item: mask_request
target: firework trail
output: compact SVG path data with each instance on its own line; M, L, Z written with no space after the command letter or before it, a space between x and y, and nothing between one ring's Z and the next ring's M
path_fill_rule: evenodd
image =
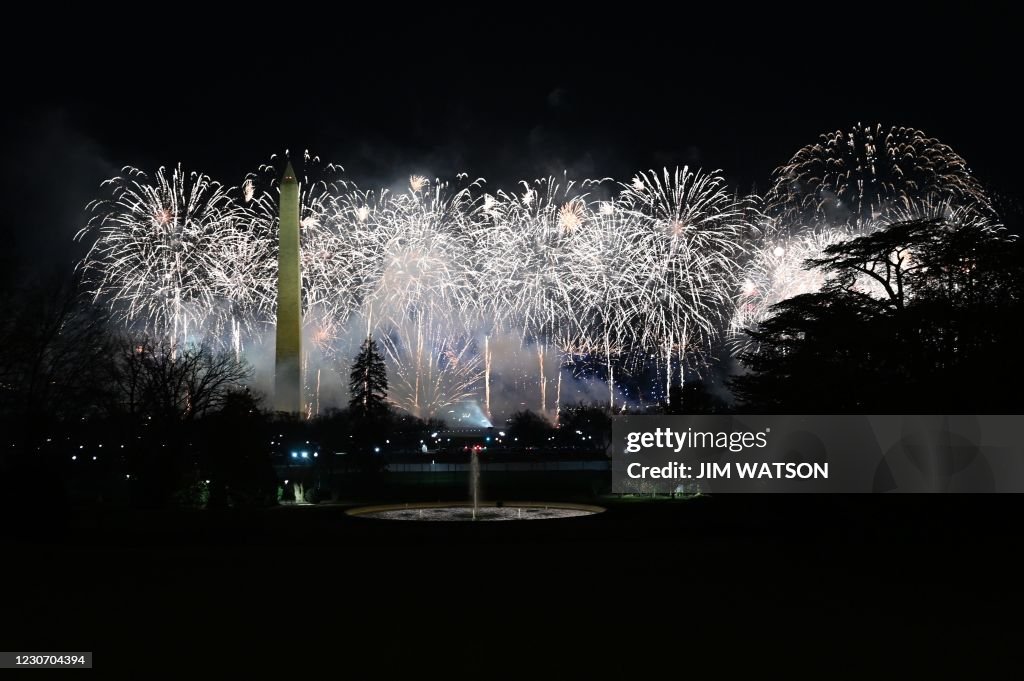
M1003 227L996 220L978 212L974 205L960 205L948 199L940 199L934 195L891 210L886 218L854 225L842 224L838 226L819 225L790 233L776 221L771 221L752 257L743 270L738 290L736 306L729 326L729 343L735 353L756 352L757 348L745 331L756 327L771 315L771 309L775 304L796 296L820 291L826 283L826 275L819 269L807 267L806 261L823 257L825 249L833 245L869 234L897 223L924 220L957 228L972 227L996 234L1001 233ZM856 291L881 299L887 295L883 287L874 279L865 275L857 278L853 284ZM903 267L907 268L916 256L912 248L899 252Z
M211 319L222 310L220 294L227 291L227 301L238 301L245 308L247 293L242 292L256 266L244 260L229 270L222 261L224 252L245 254L260 250L260 243L250 243L250 214L231 199L229 190L202 173L184 171L180 165L171 170L161 167L152 179L138 169L125 167L121 175L103 183L110 196L89 204L90 219L75 238L94 240L81 266L95 300L103 299L128 326L140 327L151 335L179 344L207 329L218 329L222 324ZM228 313L242 311L229 305ZM262 255L254 252L257 262Z
M362 207L374 203L365 220L353 228L360 267L357 277L366 291L362 307L363 313L371 325L368 331L391 324L398 325L421 316L444 317L452 328L457 328L468 316L468 310L475 304L471 241L472 223L477 212L477 203L469 191L475 184L455 191L447 183L436 181L432 190L420 189L397 195L384 193L376 202L360 199ZM345 212L359 218L358 210Z
M372 334L382 342L394 375L395 403L415 414L427 416L465 396L464 380L475 383L471 376L476 358L467 357L467 330L476 305L471 240L479 203L471 194L477 183L455 189L445 182L413 177L406 193L347 191L336 199L321 231L333 245L324 251L344 260L324 274L327 282L347 281L345 296L336 296L335 329L358 326L363 336Z
M864 225L883 218L893 209L908 209L914 202L933 195L956 204L974 206L978 211L991 212L991 205L980 184L970 171L965 160L948 146L916 129L904 127L863 126L859 123L848 131L837 131L821 135L819 143L804 147L774 173L774 184L766 198L769 212L787 222L809 224L824 221L834 224Z
M381 340L393 378L395 404L424 418L482 391L485 413L490 416L493 366L517 366L502 384L537 391L537 410L557 417L563 366L603 366L610 405L616 406L616 376L644 374L651 366L664 378L665 397L682 382L687 366L707 361L723 335L735 349L750 349L743 330L756 327L780 300L821 289L823 278L803 266L828 246L899 220L940 217L956 222L989 220L987 200L959 155L914 129L857 128L827 135L778 170L762 214L754 197L731 195L721 173L679 168L639 173L626 183L549 177L492 192L461 174L455 183L413 175L406 190L362 190L342 178L343 169L305 154L300 200L303 318L312 358L340 367L366 334ZM132 167L102 185L108 197L90 204L91 217L76 238L93 242L82 264L93 298L107 302L123 322L178 344L209 334L239 354L273 327L276 277L278 169L267 164L230 189L202 174L162 168L151 178ZM321 373L311 369L306 385L320 386ZM501 337L501 354L520 353L515 360L492 352Z
M480 282L485 282L486 308L500 312L501 324L511 329L519 329L527 341L542 342L564 327L578 325L576 303L584 287L576 257L576 249L581 237L580 231L588 217L587 190L592 182L559 181L553 176L530 183L522 182L520 193L499 191L493 199L485 202L483 212L490 219L481 225L475 237Z
M379 337L392 378L390 399L399 407L417 417L424 418L439 414L444 409L475 397L482 377L482 353L478 352L470 337L452 335L445 320L414 320L391 328L390 334Z
M236 357L240 357L246 340L260 333L270 321L267 313L272 308L275 297L273 288L277 265L269 255L276 247L276 242L266 230L259 229L260 224L257 220L247 219L232 229L222 229L220 237L211 245L212 251L205 261L211 296L214 301L207 323L213 338L228 338Z
M743 270L739 281L735 307L729 326L729 344L735 354L758 350L746 333L747 329L753 329L770 316L772 306L789 298L819 291L825 283L825 276L820 270L807 268L805 264L808 259L820 257L828 246L859 236L862 233L846 226L837 228L820 227L806 230L796 235L788 235L778 229L770 230Z
M329 328L344 323L357 305L359 290L350 284L357 266L348 228L338 204L339 198L359 190L343 178L344 168L335 164L322 164L319 157L312 156L306 150L300 182L300 201L302 292L305 326L312 318L316 333L321 333L325 325L319 320L330 319ZM260 271L264 277L259 284L267 293L261 296L260 319L263 324L272 324L275 300L278 217L280 162L261 165L257 172L246 177L243 187L253 231L267 237L269 246L265 254L267 266Z
M520 184L521 192L500 191L493 197L485 197L481 212L485 219L478 227L474 240L477 257L475 269L482 285L479 298L495 326L518 333L525 343L532 343L538 358L539 412L548 413L546 362L548 347L556 336L576 337L583 334L581 322L585 298L589 293L579 252L584 247L585 229L591 213L588 191L601 181L576 182L550 177Z
M645 256L641 266L648 274L641 287L632 293L635 305L647 321L643 329L633 340L639 348L658 349L664 353L667 398L674 383L673 358L684 364L688 353L704 350L718 335L728 311L738 269L738 258L744 254L744 238L751 230L747 201L731 195L720 172L692 171L685 167L669 171L640 173L623 187L619 200L623 210L635 215L637 228L632 236L639 243L629 252Z
M897 209L891 212L887 224L902 222L925 220L940 221L950 225L961 226L971 226L995 234L1004 232L1004 228L1001 222L992 214L979 213L974 206L959 204L948 199L942 199L935 195L931 195L922 200L912 202L908 206Z
M614 402L614 361L655 345L668 348L668 364L675 346L696 343L713 333L717 296L742 234L742 212L725 192L720 176L681 171L639 175L618 200L596 200L589 193L604 181L575 182L551 177L522 184L519 192L480 195L481 181L458 188L413 177L407 193L365 192L339 179L302 180L301 201L304 317L308 334L322 357L334 357L355 324L389 343L389 355L408 397L399 401L425 415L466 391L456 366L470 374L477 368L464 354L482 340L486 391L490 385L489 335L510 332L521 337L524 351L536 353L540 412L549 411L549 386L558 396L561 378L546 375L548 357L604 356L608 370L610 402ZM95 293L127 302L130 310L149 305L154 331L162 334L160 298L129 278L141 274L165 278L168 268L192 279L169 299L189 303L194 319L176 321L178 327L202 324L242 352L244 340L272 323L276 240L276 168L265 166L245 179L238 201L222 190L188 222L209 241L190 249L193 259L127 267L110 258L120 247L100 238L86 262L109 278ZM152 200L140 214L160 226L179 210ZM116 221L132 210L107 206L97 210L97 222ZM189 307L176 301L170 310L181 319ZM198 193L212 186L204 175ZM189 191L181 186L155 195Z
M411 192L415 194L424 190L429 186L429 179L423 176L417 175L410 175L409 182Z
M631 211L618 208L613 201L599 201L596 205L597 210L590 215L576 244L574 259L579 278L585 284L577 302L583 312L577 334L563 334L559 347L571 361L593 355L604 358L609 405L615 408L615 362L628 354L631 343L646 323L638 294L646 285L650 275L641 218Z

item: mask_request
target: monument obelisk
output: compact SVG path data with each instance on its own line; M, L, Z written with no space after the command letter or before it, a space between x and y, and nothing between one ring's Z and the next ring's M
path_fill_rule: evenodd
M279 241L275 381L274 405L277 411L299 414L303 411L301 368L301 281L300 258L300 210L299 185L290 161L286 167L280 186L279 209Z

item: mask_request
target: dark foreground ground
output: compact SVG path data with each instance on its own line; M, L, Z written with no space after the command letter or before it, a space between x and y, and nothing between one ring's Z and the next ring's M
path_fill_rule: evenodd
M249 512L92 512L76 515L66 533L6 540L2 644L5 650L94 650L97 668L120 669L148 679L150 670L171 671L177 679L241 668L260 672L258 678L429 678L463 671L482 679L515 672L520 678L633 677L652 669L668 670L677 679L708 665L726 675L737 666L771 678L818 664L821 676L923 674L926 669L974 669L1017 647L1022 631L1020 503L1016 496L744 496L675 501L607 500L608 512L584 519L482 524L403 523L347 517L342 506L279 508Z

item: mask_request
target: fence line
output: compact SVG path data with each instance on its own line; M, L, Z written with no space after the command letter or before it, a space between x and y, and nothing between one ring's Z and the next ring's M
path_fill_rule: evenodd
M601 471L610 470L610 461L548 461L546 462L500 462L480 463L481 472L563 471ZM387 472L398 473L414 473L469 472L469 463L388 463Z

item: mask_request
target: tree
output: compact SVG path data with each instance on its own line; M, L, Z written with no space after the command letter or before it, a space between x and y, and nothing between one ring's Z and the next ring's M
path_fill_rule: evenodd
M868 407L884 412L883 401L904 398L908 387L892 360L897 354L889 321L879 310L883 303L839 292L801 295L781 302L773 308L774 314L749 333L759 350L739 356L748 373L731 380L731 390L745 408L765 413L863 413Z
M388 412L387 399L388 382L385 364L375 340L368 335L355 359L350 375L350 408L355 415L365 418L378 417Z
M577 450L594 450L605 451L611 442L612 426L611 409L605 405L579 403L575 405L566 405L562 408L559 419L559 427L557 433L560 445L570 447Z
M112 372L112 382L115 387L115 402L113 410L131 417L145 417L163 423L174 423L193 420L222 409L236 392L244 388L244 383L251 375L251 368L229 351L214 351L210 346L203 344L180 347L169 341L129 336L121 339Z
M808 260L806 266L820 269L830 276L824 289L872 297L872 288L883 291L885 300L898 312L914 301L938 301L957 307L989 303L1008 304L1020 300L1022 282L1014 275L1020 272L1016 260L1019 244L986 219L959 211L948 217L911 220L893 223L881 230L827 247L821 257Z
M512 440L513 446L528 447L548 446L552 430L551 424L542 416L532 411L525 410L514 413L507 421L508 438Z
M1016 323L1024 309L1024 263L1019 242L981 220L957 213L948 217L894 223L877 232L828 247L822 257L807 261L807 266L825 271L830 276L821 292L794 297L775 306L773 316L749 333L760 350L740 356L749 373L734 379L731 386L746 408L769 412L840 413L940 413L954 410L1011 412L1023 404L1017 387L1023 377L1019 363L1009 360L1019 353Z
M209 452L210 448L230 446L224 441L210 445L207 430L219 428L239 449L258 445L255 436L259 431L248 421L243 424L241 414L249 415L255 401L246 393L244 384L251 374L250 368L230 351L215 351L206 344L181 346L166 340L154 340L145 337L125 336L120 339L110 365L111 400L108 409L114 426L128 444L122 453L131 459L133 490L137 503L158 507L190 496L193 502L207 491L202 469L213 465ZM233 418L210 421L205 420L222 413ZM219 474L216 485L223 484ZM215 503L225 499L222 493Z
M0 419L4 422L7 435L35 440L47 436L48 430L62 422L76 421L95 412L105 386L102 377L105 359L109 354L109 345L105 330L106 320L100 310L86 303L77 292L76 281L67 277L53 276L0 293L4 314L0 319Z
M261 407L261 397L246 389L235 389L226 395L219 410L208 415L197 424L194 442L201 445L199 461L202 477L208 481L208 508L231 506L264 506L274 504L277 483L267 442L279 430L271 425Z

